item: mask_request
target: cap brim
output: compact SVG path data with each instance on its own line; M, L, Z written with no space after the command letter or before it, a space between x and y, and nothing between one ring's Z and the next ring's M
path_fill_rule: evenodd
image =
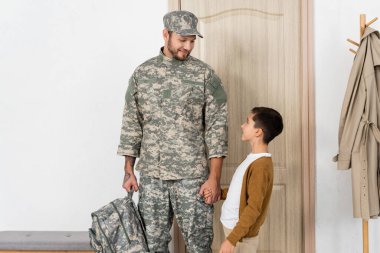
M176 32L178 34L182 36L187 36L196 35L200 37L201 38L203 38L203 35L198 32L197 30L193 29L186 29L188 30L184 30Z

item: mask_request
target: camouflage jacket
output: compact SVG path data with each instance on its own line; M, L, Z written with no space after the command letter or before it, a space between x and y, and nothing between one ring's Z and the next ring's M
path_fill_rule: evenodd
M208 175L208 171L206 149L209 158L227 156L227 108L226 95L219 78L210 66L191 56L184 61L168 58L160 51L159 56L152 58L138 67L130 79L126 95L126 99L118 154L139 157L136 169L145 175L167 180L202 177Z

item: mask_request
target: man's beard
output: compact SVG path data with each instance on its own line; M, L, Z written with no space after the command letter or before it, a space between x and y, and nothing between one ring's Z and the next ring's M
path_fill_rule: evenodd
M188 52L188 54L184 57L186 58L182 58L178 57L178 49L177 51L172 48L171 45L171 39L169 39L168 46L168 50L173 56L176 60L183 61L187 59L190 54L190 52Z

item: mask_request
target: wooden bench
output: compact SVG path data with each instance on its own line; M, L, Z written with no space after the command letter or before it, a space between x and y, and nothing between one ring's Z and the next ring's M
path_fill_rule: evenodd
M48 253L52 252L59 253L67 252L68 253L90 253L94 252L90 245L90 241L88 232L84 231L14 231L0 231L0 253L14 253L18 252L31 253L35 253L39 252Z

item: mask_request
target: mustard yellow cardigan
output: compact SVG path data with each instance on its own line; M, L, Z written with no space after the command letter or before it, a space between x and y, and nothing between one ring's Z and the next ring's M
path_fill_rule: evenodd
M244 238L257 236L261 226L264 222L266 217L273 186L273 165L271 157L261 157L250 164L243 177L243 183L241 191L239 211L239 219L237 224L227 238L233 245ZM225 200L227 196L228 188L222 190L221 200Z

